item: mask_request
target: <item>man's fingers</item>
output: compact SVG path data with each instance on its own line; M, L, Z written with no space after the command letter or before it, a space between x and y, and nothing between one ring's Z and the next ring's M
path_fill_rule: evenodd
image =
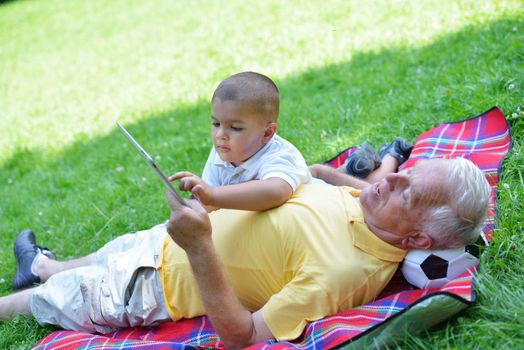
M187 200L186 202L187 206L181 206L180 208L172 209L169 219L166 226L167 231L173 240L183 249L190 254L190 253L200 249L202 242L209 241L211 230L211 224L206 211L198 201L194 200Z
M183 205L182 205L171 191L167 191L167 195L168 203L170 207L172 210L173 211L179 210L185 206Z
M181 205L174 197L171 193L168 193L168 200L173 213L178 214L176 215L181 216L188 215L187 209L188 210L192 211L198 214L207 214L207 211L199 201L195 199L189 199L185 200L185 205Z
M183 178L188 177L194 176L194 174L190 172L186 171L180 171L182 172L178 172L168 177L168 180L172 182L173 181L178 180Z
M207 211L199 200L191 199L186 202L190 208L191 208L198 213L202 215L207 215Z

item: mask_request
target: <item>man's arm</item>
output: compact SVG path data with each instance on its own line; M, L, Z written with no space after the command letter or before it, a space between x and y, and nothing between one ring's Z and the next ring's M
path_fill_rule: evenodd
M213 187L206 184L200 177L188 172L180 172L170 177L169 181L180 180L179 187L181 190L191 192L203 205L208 206L222 208L256 211L261 211L279 206L287 201L293 195L293 189L285 180L275 177L263 180L253 180L237 184Z
M245 347L256 342L272 338L273 336L264 322L260 311L253 314L242 306L229 283L225 275L211 238L211 225L205 209L195 200L188 201L189 207L182 206L178 203L171 193L168 193L168 200L172 211L167 226L167 230L172 239L186 252L196 280L206 312L214 327L226 347L232 349Z
M314 164L309 167L311 173L313 177L321 179L330 184L337 186L349 186L358 189L362 189L370 185L367 181L359 179L347 174L345 174L331 167L325 165L319 164Z

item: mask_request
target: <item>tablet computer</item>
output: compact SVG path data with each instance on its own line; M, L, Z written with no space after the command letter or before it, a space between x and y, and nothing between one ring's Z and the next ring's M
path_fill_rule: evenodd
M174 196L181 205L186 205L185 201L178 193L164 174L157 165L152 158L124 127L117 121L117 126L126 138L135 148L142 157L164 184L167 188Z

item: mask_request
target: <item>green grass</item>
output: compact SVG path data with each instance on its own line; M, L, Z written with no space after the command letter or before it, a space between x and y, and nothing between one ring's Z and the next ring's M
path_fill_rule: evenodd
M496 105L504 111L512 128L513 148L504 163L500 179L496 241L486 252L478 278L478 303L445 324L420 335L408 336L400 348L456 349L523 348L524 295L523 246L524 161L522 143L524 128L524 11L521 1L372 1L363 3L355 1L282 2L278 1L179 2L161 1L25 1L0 2L0 233L0 295L8 294L15 266L12 250L13 237L21 228L32 227L39 241L55 251L61 259L87 254L121 233L148 227L168 217L163 188L114 127L118 118L157 157L161 167L172 171L184 169L200 173L209 151L209 97L220 80L237 71L256 70L273 77L280 88L282 97L279 133L296 144L309 163L324 161L343 148L368 140L376 146L399 135L412 139L438 123L474 116ZM27 348L52 330L24 317L0 325L0 348Z

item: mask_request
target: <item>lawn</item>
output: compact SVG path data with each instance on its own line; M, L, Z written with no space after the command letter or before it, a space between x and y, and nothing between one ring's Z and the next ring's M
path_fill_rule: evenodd
M27 226L36 232L38 241L54 250L61 260L87 254L119 234L152 226L168 216L163 187L115 128L116 119L123 123L169 172L186 169L200 174L211 146L209 138L210 95L220 80L233 73L246 70L259 71L273 78L281 90L279 134L296 144L309 163L324 161L345 147L368 141L377 147L399 135L414 140L418 134L440 123L478 115L496 105L503 110L512 128L513 149L503 163L499 189L496 240L486 251L477 283L478 302L457 317L426 333L407 337L399 348L447 348L451 349L524 348L524 269L523 265L524 161L522 146L524 124L524 6L521 1L428 1L190 1L89 1L29 0L0 2L0 295L8 294L15 269L12 245L16 233ZM0 348L28 348L54 328L38 326L34 320L22 317L0 324Z

